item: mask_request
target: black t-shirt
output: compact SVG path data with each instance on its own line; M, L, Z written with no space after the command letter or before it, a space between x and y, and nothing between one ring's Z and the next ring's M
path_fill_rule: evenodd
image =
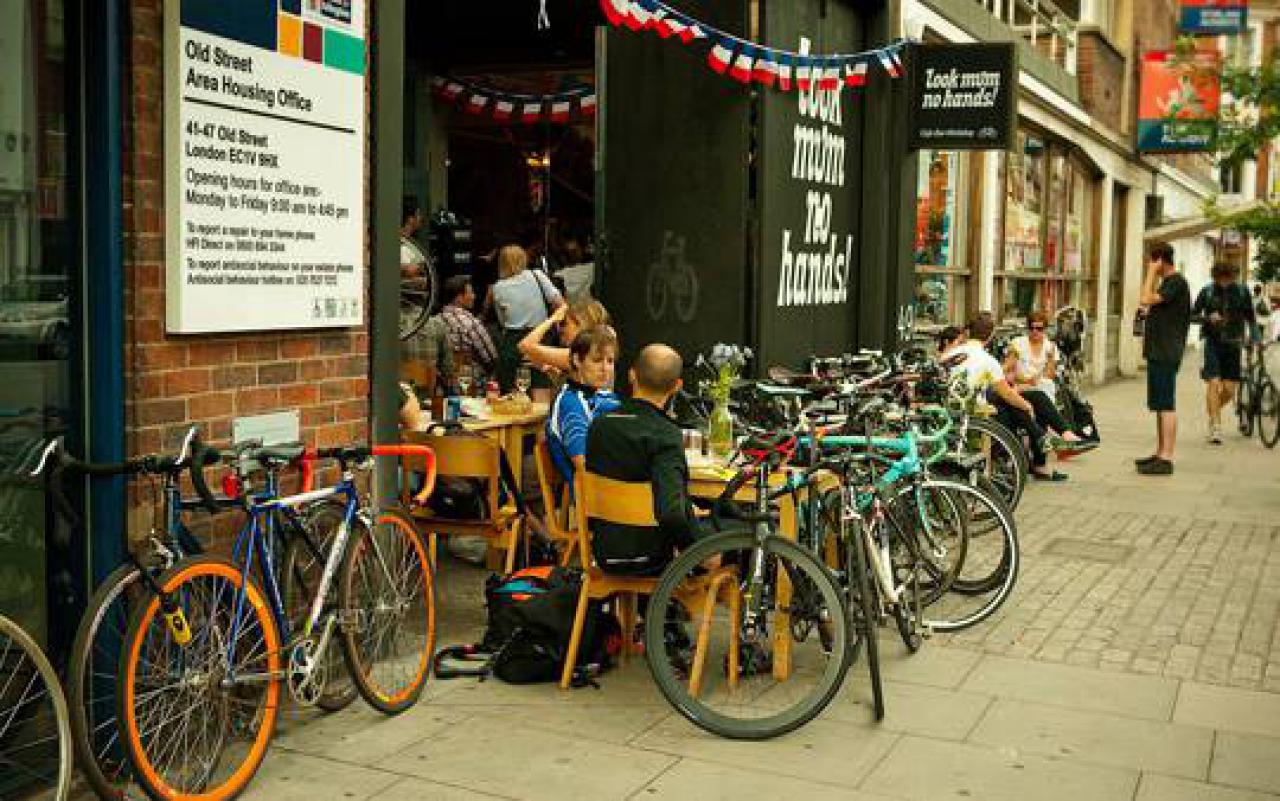
M1212 282L1202 289L1193 306L1193 320L1202 324L1202 337L1218 344L1240 345L1248 332L1247 326L1255 323L1255 313L1249 292L1241 284L1233 283L1224 287ZM1215 313L1221 315L1221 319L1215 323L1208 318Z
M1144 331L1143 356L1150 361L1181 363L1191 319L1191 303L1189 287L1184 277L1178 273L1173 273L1163 279L1158 290L1163 301L1152 306L1148 314Z

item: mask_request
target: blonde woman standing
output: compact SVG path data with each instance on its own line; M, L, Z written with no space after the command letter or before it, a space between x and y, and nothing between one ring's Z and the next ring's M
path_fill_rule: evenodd
M515 374L521 360L519 344L534 328L543 323L565 305L564 299L543 270L528 269L529 263L527 252L519 245L507 245L498 252L499 280L491 287L485 306L494 308L501 330L498 345L497 378L504 391L508 391L514 383Z

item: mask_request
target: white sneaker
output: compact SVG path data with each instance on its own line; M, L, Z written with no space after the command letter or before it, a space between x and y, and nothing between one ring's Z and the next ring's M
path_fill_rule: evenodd
M1218 445L1223 444L1223 437L1220 428L1215 426L1211 428L1210 432L1207 438L1209 444Z

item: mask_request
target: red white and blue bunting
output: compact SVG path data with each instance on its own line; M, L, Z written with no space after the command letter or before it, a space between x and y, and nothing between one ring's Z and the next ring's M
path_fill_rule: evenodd
M596 114L597 98L593 88L586 86L551 94L536 95L508 92L478 85L460 78L436 76L432 81L433 89L437 97L458 107L466 113L488 117L496 121L535 124L541 122L566 123L575 117L588 118Z
M858 87L865 85L870 67L879 67L891 78L899 78L903 73L902 52L907 42L899 40L883 48L858 53L817 55L772 48L742 39L691 17L673 8L661 0L600 0L603 13L611 25L639 32L650 31L667 40L677 40L686 45L709 45L707 60L711 69L743 84L753 83L781 90L836 90L843 86Z

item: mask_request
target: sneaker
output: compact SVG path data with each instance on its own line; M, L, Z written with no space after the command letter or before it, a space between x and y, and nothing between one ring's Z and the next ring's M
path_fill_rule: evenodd
M1207 438L1208 443L1214 445L1219 445L1223 444L1223 437L1220 428L1215 426L1210 431Z
M1157 457L1151 461L1140 465L1136 468L1138 473L1144 475L1173 475L1173 462Z

